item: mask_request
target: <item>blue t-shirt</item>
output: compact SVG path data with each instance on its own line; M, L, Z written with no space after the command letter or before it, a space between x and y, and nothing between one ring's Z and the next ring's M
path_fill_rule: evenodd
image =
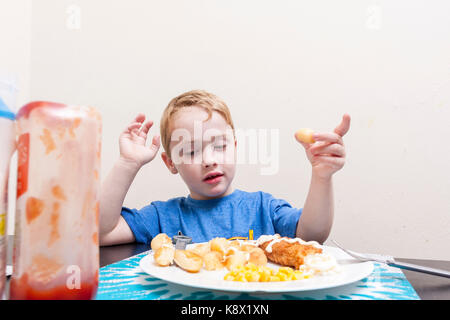
M248 237L251 228L255 239L264 234L273 234L277 233L282 236L295 237L297 224L302 210L294 208L284 200L274 198L271 194L260 192L247 192L236 189L231 194L221 198L206 200L197 200L190 197L181 197L173 198L167 201L155 201L139 210L123 207L121 213L134 235L137 242L150 243L153 237L160 233L165 233L170 237L180 232L191 237L195 243L208 241L216 237Z

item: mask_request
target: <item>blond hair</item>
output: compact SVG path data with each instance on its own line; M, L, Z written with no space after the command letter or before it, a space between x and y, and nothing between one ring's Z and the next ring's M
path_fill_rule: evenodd
M161 142L164 149L170 158L170 149L171 129L170 125L174 115L181 109L187 107L202 107L208 114L208 118L203 121L208 121L212 116L212 112L215 111L221 114L224 118L227 124L229 124L234 132L234 126L229 109L225 102L217 96L203 90L191 90L193 91L186 92L172 99L164 111L161 118L160 126Z

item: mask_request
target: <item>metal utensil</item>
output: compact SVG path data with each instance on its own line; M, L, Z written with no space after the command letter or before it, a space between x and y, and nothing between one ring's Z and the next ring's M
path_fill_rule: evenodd
M432 275L450 278L450 271L422 266L414 264L402 262L395 261L395 259L391 256L382 255L376 254L363 254L354 252L344 248L340 245L334 240L331 240L335 245L352 257L361 261L373 261L386 264L390 266L412 271L420 272Z
M188 244L192 242L192 238L188 236L184 235L183 235L181 231L178 231L178 234L172 237L172 243L175 244L175 249L182 250L184 250Z

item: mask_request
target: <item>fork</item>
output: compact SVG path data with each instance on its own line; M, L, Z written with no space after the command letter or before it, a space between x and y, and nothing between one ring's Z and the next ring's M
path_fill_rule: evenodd
M432 275L445 277L450 279L450 272L445 270L427 267L409 263L402 262L398 262L391 256L387 256L376 254L363 254L354 252L344 248L340 245L334 240L330 240L339 248L352 257L358 260L363 261L373 261L386 264L390 266L412 271L420 272Z

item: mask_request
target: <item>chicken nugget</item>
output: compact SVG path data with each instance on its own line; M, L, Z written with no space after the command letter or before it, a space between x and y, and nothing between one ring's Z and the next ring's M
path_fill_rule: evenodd
M263 249L268 259L273 262L280 264L284 266L288 266L295 267L296 270L302 265L304 261L304 257L310 254L317 253L321 253L322 249L314 247L313 245L308 245L297 242L292 242L281 240L271 245L269 252L267 249L271 241L263 242L260 247Z

